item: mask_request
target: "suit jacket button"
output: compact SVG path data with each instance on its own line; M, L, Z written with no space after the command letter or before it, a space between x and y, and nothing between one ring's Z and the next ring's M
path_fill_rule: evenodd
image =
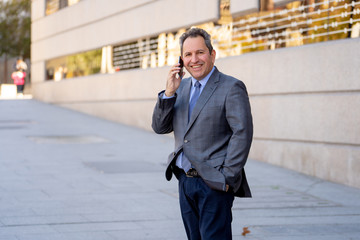
M188 143L188 140L184 140L184 143Z

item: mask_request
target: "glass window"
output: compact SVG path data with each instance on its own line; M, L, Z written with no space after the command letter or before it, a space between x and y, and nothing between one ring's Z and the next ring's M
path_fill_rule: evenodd
M72 5L79 2L81 0L46 0L46 15L49 15L59 10Z
M101 69L102 49L97 49L81 53L72 55L58 58L50 60L46 62L46 80L52 80L59 81L63 79L89 75L99 73Z
M59 1L57 0L46 0L46 15L49 15L59 10Z
M213 42L216 45L221 56L226 56L237 55L249 52L267 50L273 50L279 48L297 46L319 42L355 37L359 37L360 17L360 1L346 0L313 0L293 1L286 4L276 5L273 0L261 0L261 11L251 14L235 18L230 22L217 26L209 31L215 31L216 37Z

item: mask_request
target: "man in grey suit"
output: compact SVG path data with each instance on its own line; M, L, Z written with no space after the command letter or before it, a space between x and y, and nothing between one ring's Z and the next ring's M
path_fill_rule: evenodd
M214 66L216 53L212 46L210 35L202 29L192 28L182 35L180 39L181 55L184 66L192 76L182 80L183 74L180 64L175 64L171 69L168 75L165 90L159 93L158 100L153 113L152 128L157 134L164 134L174 132L175 142L175 151L170 154L165 176L169 181L174 173L179 181L179 193L181 213L188 239L193 240L225 240L232 239L231 227L232 217L231 209L233 204L234 196L243 197L252 197L246 178L244 167L246 163L252 140L253 130L252 119L249 101L245 85L236 78L223 74Z

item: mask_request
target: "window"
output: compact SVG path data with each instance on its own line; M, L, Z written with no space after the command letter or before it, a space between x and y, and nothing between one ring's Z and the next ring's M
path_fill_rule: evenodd
M346 0L313 0L293 1L290 3L279 5L274 4L274 0L261 0L261 11L233 19L231 22L217 26L209 31L215 33L214 43L220 51L222 56L226 56L237 55L249 52L267 50L273 50L279 48L297 46L319 42L348 38L352 38L359 37L360 19L360 1Z
M46 15L49 15L55 12L68 6L70 6L79 2L81 0L46 0Z
M99 73L101 69L102 49L93 50L68 56L58 58L50 60L46 62L46 80L50 80L59 81L63 79L89 75Z

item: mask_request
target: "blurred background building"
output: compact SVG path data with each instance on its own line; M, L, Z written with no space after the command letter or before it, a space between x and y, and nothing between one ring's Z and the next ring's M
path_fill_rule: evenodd
M179 36L192 26L204 27L212 36L217 55L216 64L219 70L239 78L247 85L254 119L254 138L250 158L271 163L324 179L360 188L360 83L359 78L360 54L360 0L312 0L292 1L270 0L128 0L32 0L31 91L36 99L114 121L150 130L152 112L158 92L164 88L169 67L175 63L179 54Z

